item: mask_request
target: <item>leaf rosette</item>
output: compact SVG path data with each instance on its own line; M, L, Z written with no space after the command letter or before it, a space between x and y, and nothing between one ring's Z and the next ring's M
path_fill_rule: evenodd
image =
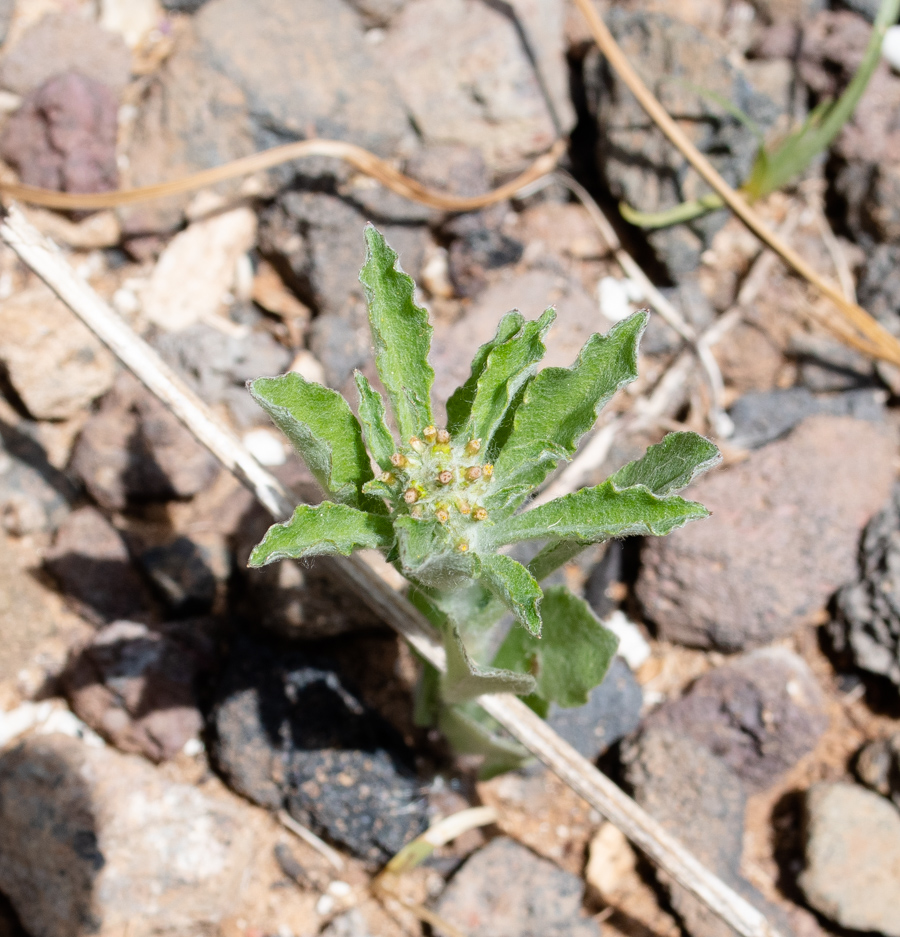
M366 296L377 371L397 433L390 428L384 397L357 371L358 418L340 394L293 373L251 381L250 393L289 439L324 490L327 500L316 506L300 505L288 522L273 525L251 555L250 565L372 548L380 550L412 584L410 597L444 635L448 672L440 677L426 667L419 710L421 719L439 724L459 750L488 754L486 765L506 769L512 756L509 740L499 738L474 700L485 692L516 692L542 712L552 701L567 707L585 702L588 692L602 680L617 644L585 603L559 586L543 591L539 581L591 544L632 534L660 536L708 514L703 506L675 494L720 460L717 447L696 433L673 433L602 483L527 510L526 501L563 460L569 460L611 396L637 376L638 345L649 315L643 311L588 339L571 368L538 368L546 350L543 341L556 316L552 308L530 322L515 310L502 317L494 337L476 351L468 380L447 400L447 426L434 425L431 395L434 373L428 361L432 329L426 311L415 303L415 287L378 231L371 224L366 230L367 253L360 277ZM517 623L491 661L485 661L485 632L510 612ZM532 540L544 545L527 566L508 555L507 547Z

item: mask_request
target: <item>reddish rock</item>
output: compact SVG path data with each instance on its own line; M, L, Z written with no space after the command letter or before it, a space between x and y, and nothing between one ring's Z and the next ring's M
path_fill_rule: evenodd
M776 647L756 650L701 677L684 697L658 708L647 720L647 727L667 729L680 737L687 737L702 745L724 762L751 791L765 789L813 748L828 724L824 697L809 667L800 657L784 648Z
M99 409L86 424L76 445L72 461L72 469L80 475L93 498L107 510L122 510L130 500L161 500L189 497L204 489L218 472L218 463L165 407L124 371L117 380L112 392L104 398Z
M116 157L117 101L110 89L99 81L73 71L51 78L25 100L22 106L10 119L0 140L0 155L18 171L22 182L39 187L71 192L101 192L115 189L118 181Z
M63 592L77 604L84 614L95 620L108 620L138 614L145 605L142 583L130 560L127 548L121 535L97 509L87 506L72 512L60 526L53 546L45 556L45 565L59 583Z
M201 622L184 622L152 629L136 622L118 621L102 629L66 670L63 682L75 713L85 722L123 751L144 755L154 761L167 760L181 751L187 741L199 734L204 721L195 701L194 684L200 668L212 651L202 636Z
M763 644L787 634L823 607L832 593L853 574L860 533L873 514L888 500L895 472L896 443L884 426L844 417L818 416L805 420L790 436L753 453L744 463L709 475L690 490L689 496L710 508L713 517L666 537L647 541L637 591L648 617L656 623L660 636L683 644L734 650Z

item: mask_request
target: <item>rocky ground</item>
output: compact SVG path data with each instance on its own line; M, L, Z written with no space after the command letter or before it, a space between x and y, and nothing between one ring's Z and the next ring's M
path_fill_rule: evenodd
M246 557L268 522L253 500L6 249L0 250L0 935L367 937L430 933L407 905L425 905L462 933L489 936L723 937L727 929L553 776L534 766L485 782L410 718L416 663L405 646L314 563L247 571ZM725 322L714 346L733 432L712 421L705 378L672 329L655 317L643 345L640 380L612 408L636 413L664 375L671 386L654 417L621 434L588 481L598 481L675 425L718 437L726 462L691 491L715 515L661 541L617 543L566 568L565 577L622 636L621 656L584 709L551 712L552 724L787 935L900 934L900 490L897 481L900 374L840 344L809 317L825 303L775 263L724 213L645 236L617 221L626 246L694 329ZM577 9L559 0L0 0L0 154L10 179L75 192L169 180L289 140L317 135L360 143L427 185L464 195L480 194L522 170L560 135L572 136L566 165L615 219L618 200L653 212L703 191L593 47ZM315 486L245 391L245 380L290 369L347 391L354 367L373 374L358 273L365 220L376 221L418 282L436 324L433 361L442 399L465 377L471 354L510 307L532 316L553 302L560 313L547 360L568 365L585 339L632 309L630 287L583 205L558 181L488 210L452 217L398 198L337 161L317 157L212 190L85 216L29 209L29 218L63 245L72 263L302 498L316 499ZM848 82L866 45L875 0L687 0L677 3L607 2L606 21L650 86L730 182L740 184L752 164L758 139L721 101L745 112L771 140ZM900 78L883 62L853 119L805 176L759 209L820 272L839 280L894 334L900 335ZM497 824L463 835L401 881L406 906L373 890L372 874L431 821L477 803L496 808ZM325 855L291 832L279 816L310 828L338 852Z

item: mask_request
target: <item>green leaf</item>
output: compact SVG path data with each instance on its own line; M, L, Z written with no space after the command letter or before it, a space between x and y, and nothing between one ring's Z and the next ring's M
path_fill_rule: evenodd
M470 376L466 382L455 390L447 402L447 429L452 435L456 435L468 421L477 389L478 382L485 370L489 354L497 347L507 342L514 337L525 323L525 319L519 312L514 310L504 315L499 323L494 338L480 347L473 358Z
M479 772L479 779L485 780L520 767L531 758L530 752L514 740L502 737L491 731L488 725L478 719L475 713L484 713L477 705L469 704L464 706L456 705L443 708L439 718L439 727L455 751L461 754L472 754L485 756L485 760Z
M582 552L589 544L572 540L557 540L548 544L529 562L527 567L532 576L539 582Z
M444 642L447 658L447 669L442 679L442 698L449 703L461 703L473 700L484 694L499 693L512 693L518 695L528 695L535 690L535 681L531 674L494 667L483 667L473 661L464 644L457 626L453 624L444 631Z
M561 458L571 458L582 435L594 425L599 410L619 388L637 377L637 346L648 320L648 312L639 312L614 326L606 336L595 334L588 339L572 368L545 368L527 385L522 402L516 411L511 432L493 467L497 487L485 500L485 507L495 516L511 513L536 486L540 484Z
M401 438L404 442L432 424L431 391L434 373L427 359L432 333L426 310L416 305L414 299L415 284L411 278L396 267L397 254L389 247L382 236L371 224L366 227L367 257L359 277L366 294L378 373L390 401Z
M453 434L463 431L470 438L481 439L487 447L521 388L535 374L538 362L542 359L546 350L542 340L556 316L555 310L549 307L538 320L526 323L514 334L507 336L515 320L506 321L518 313L509 313L501 322L494 340L481 348L477 354L469 381L457 392L461 395L460 404L468 403L468 413L464 420L458 420L466 408L461 405L454 408Z
M674 493L688 486L701 474L709 470L721 461L721 454L715 445L703 437L693 432L677 432L669 434L658 444L651 446L643 457L624 466L608 479L619 489L642 485L657 495L664 496Z
M446 528L437 521L401 516L394 520L400 561L404 575L426 587L442 590L452 590L467 584L477 573L479 562L474 553L462 553L456 550Z
M617 637L602 625L585 602L571 593L563 586L552 586L545 591L542 606L543 632L540 640L523 629L512 629L492 662L496 666L535 674L537 682L536 693L545 700L566 707L585 705L591 690L602 682L618 646Z
M381 513L385 512L384 505L376 499L361 494L362 485L373 477L369 456L364 445L360 426L346 401L335 391L313 382L308 382L298 373L290 372L278 377L257 379L249 384L251 394L290 441L328 495L339 502Z
M507 555L489 553L481 556L480 579L504 604L515 616L519 623L535 635L539 635L541 631L541 616L539 610L542 594L539 584L526 567Z
M701 505L676 496L660 497L641 485L618 491L611 479L599 485L563 496L530 511L502 520L482 533L484 547L497 546L528 540L543 539L574 540L584 544L601 542L611 538L634 534L662 536L682 526L691 520L708 516L709 512Z
M259 567L278 560L328 554L350 555L357 548L388 548L393 540L393 530L389 519L360 511L348 506L325 501L316 506L299 505L290 521L271 526L262 541L254 548L249 561L250 567Z
M385 410L381 395L371 387L366 377L360 371L355 371L354 375L359 397L359 414L366 444L377 464L385 471L390 471L392 467L389 457L397 451L395 442L385 420Z

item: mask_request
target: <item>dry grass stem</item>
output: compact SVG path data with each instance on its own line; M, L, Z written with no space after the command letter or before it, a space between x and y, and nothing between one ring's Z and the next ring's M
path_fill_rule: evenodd
M646 86L618 45L590 0L574 0L587 22L598 47L650 117L698 173L758 238L780 256L784 262L836 304L846 321L871 343L871 356L900 365L900 342L863 309L846 298L840 288L821 276L806 260L771 229L740 193L731 187L693 143ZM829 325L841 340L845 340L845 333L839 333Z
M436 209L453 212L471 211L506 200L536 180L552 172L567 148L566 140L559 140L518 177L490 192L475 197L456 197L432 190L400 172L389 163L359 146L341 141L321 139L311 139L282 145L206 170L167 182L149 186L93 194L65 193L0 180L0 194L25 203L63 210L84 210L108 208L182 194L255 173L298 159L319 156L340 158L401 196Z

